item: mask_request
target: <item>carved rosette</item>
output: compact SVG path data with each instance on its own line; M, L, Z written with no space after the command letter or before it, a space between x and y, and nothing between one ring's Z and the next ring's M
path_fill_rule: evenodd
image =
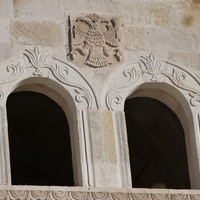
M68 25L69 29L68 33L69 47L69 52L68 56L69 60L73 61L77 64L83 66L87 66L95 68L99 68L107 66L113 65L123 60L122 46L121 37L121 24L118 17L107 17L105 18L96 14L88 14L71 19L71 16L68 17Z

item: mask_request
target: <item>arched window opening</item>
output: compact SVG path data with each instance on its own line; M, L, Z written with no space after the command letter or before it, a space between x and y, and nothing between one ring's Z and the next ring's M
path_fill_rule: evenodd
M181 123L173 111L163 103L155 99L144 97L138 97L126 100L125 105L125 111L127 130L130 159L132 179L132 186L136 188L161 188L184 189L190 189L190 183L186 150L184 132Z
M60 106L50 98L40 93L32 92L17 92L9 95L7 102L7 107L8 127L10 151L11 173L12 185L41 185L72 186L74 185L71 150L69 130L69 125L66 117Z

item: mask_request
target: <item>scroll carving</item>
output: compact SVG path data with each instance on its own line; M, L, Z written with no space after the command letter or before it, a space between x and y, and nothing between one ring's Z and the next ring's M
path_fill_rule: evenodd
M8 83L16 80L22 76L26 68L27 67L23 66L19 63L17 64L12 64L8 65L6 69L7 71L7 72L11 75L5 78L5 79L1 81L0 85Z
M149 193L143 192L139 193L133 191L131 192L120 192L122 193L114 192L98 192L70 191L51 191L29 190L1 190L0 193L0 199L14 200L18 199L23 200L51 200L84 200L117 200L121 199L128 200L145 200L143 199L152 200L184 200L188 199L192 200L196 200L200 199L200 195L197 191L197 193L182 193L178 191L175 193L171 194L170 192L154 193Z
M23 77L25 71L30 69L34 69L33 76L36 77L40 77L44 76L43 69L49 70L57 81L69 87L69 92L70 90L75 102L85 104L86 109L90 109L94 106L96 109L98 106L96 95L93 90L93 89L89 83L79 71L73 67L57 59L53 59L51 54L45 50L40 50L37 46L33 49L25 49L24 56L25 60L27 64L24 63L21 59L17 59L7 66L7 68L2 68L2 73L5 73L2 77L3 80L0 80L0 85L10 83L14 81ZM3 98L3 93L0 93L0 99ZM26 75L27 76L28 72Z
M108 93L106 95L106 104L108 109L110 110L114 110L113 107L116 104L121 104L121 103L123 99L123 95L121 93L123 90L124 89L137 82L141 74L141 71L139 70L133 65L130 69L128 66L128 68L124 70L122 74L125 79L125 82L119 86L114 87L108 91Z
M144 57L141 56L140 59L140 63L141 61L144 65L146 69L147 70L143 70L143 73L147 73L152 75L151 81L158 81L157 76L159 74L163 75L163 76L168 78L174 86L175 85L177 88L187 91L189 96L191 97L190 102L191 105L193 106L197 106L200 102L200 92L192 87L190 85L190 81L186 79L190 76L192 77L192 75L188 72L184 70L184 71L179 67L170 63L156 58L154 54L151 53L150 56ZM164 63L168 64L168 69L165 69L163 66ZM194 82L197 82L195 81L197 80L193 79Z
M75 83L76 82L70 82L67 78L67 76L69 72L69 68L66 67L62 68L58 65L56 63L55 67L50 67L50 69L52 72L55 78L62 83L70 87L72 87L74 88L74 92L76 93L75 97L75 101L79 103L84 103L82 102L86 101L88 110L89 109L91 109L92 105L92 96L88 90L84 87Z
M78 60L82 59L82 64L91 67L95 68L99 68L107 66L112 64L116 62L120 62L122 59L122 53L120 45L119 28L119 24L117 18L107 19L103 18L96 14L88 14L88 15L77 18L74 23L75 25L72 26L70 16L68 21L69 25L69 49L70 51L68 56L70 60Z
M87 105L87 109L91 109L93 101L92 103L93 98L96 98L96 97L92 89L90 91L85 87L84 86L77 83L73 80L70 81L70 73L74 73L77 77L78 74L78 79L82 79L89 87L90 89L90 86L84 78L75 70L70 66L69 65L67 66L65 65L61 67L59 64L56 64L52 65L47 62L47 60L50 56L47 51L40 51L38 47L37 47L33 49L35 50L25 50L25 51L24 55L27 57L29 62L34 69L35 67L35 72L32 74L35 76L42 76L42 72L41 70L42 68L46 68L50 70L55 78L60 82L66 85L71 88L73 88L75 94L74 98L77 103L84 103L84 101ZM95 103L97 103L96 99L95 99Z
M117 74L114 78L112 82L110 86L108 84L105 102L107 109L112 110L117 106L121 104L125 99L127 97L124 92L128 87L132 87L133 85L137 86L140 79L141 83L148 82L166 82L171 84L178 89L180 89L186 92L190 101L191 106L198 106L200 103L200 91L198 90L200 83L200 79L195 75L179 66L173 64L167 61L158 58L152 53L147 57L141 56L138 62L132 65L132 69L129 69L131 65L127 65L124 70ZM147 82L145 77L147 77L150 76ZM124 77L126 77L126 81L124 81ZM114 85L113 88L111 85Z

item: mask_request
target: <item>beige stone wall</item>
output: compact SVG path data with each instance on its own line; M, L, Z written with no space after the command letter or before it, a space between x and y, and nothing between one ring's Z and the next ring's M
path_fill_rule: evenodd
M200 0L12 0L0 0L0 63L2 63L0 80L3 100L1 104L5 120L2 120L4 124L3 133L0 138L8 149L8 144L6 139L7 135L6 112L5 102L7 95L19 86L38 83L43 84L58 92L69 103L69 107L75 106L77 113L72 109L73 117L74 141L78 141L79 146L74 144L74 152L78 153L74 166L78 168L77 176L82 176L77 185L100 187L130 187L131 183L125 122L123 111L124 100L142 85L139 89L154 89L161 90L173 96L177 104L182 106L182 110L175 108L171 110L180 115L185 114L182 121L187 122L185 126L186 137L190 139L188 146L191 172L194 180L192 188L200 188L199 177L200 171L199 156L199 131L197 127L200 112L199 107L195 107L200 98L198 75L200 66ZM120 28L122 32L120 37L124 51L122 61L118 64L97 69L86 66L77 66L74 62L70 65L66 55L69 53L68 38L68 15L78 17L82 14L89 14L95 13L101 16L110 16L117 17L121 22ZM9 176L9 149L2 153L3 167L1 184L11 184ZM153 72L146 67L154 60L154 54L165 59L164 66L158 65L156 61L152 66ZM163 94L160 93L155 97L170 106ZM11 66L15 70L11 75L5 67ZM83 91L83 100L79 98L77 88ZM43 60L41 54L48 49L49 54ZM62 75L62 69L71 72L70 76ZM141 61L145 57L147 61L147 65L141 65ZM130 79L126 81L126 72L132 75ZM177 73L174 77L174 67L177 62ZM132 62L138 62L136 66L128 66ZM43 72L39 75L35 73L38 69ZM159 83L155 87L153 78ZM42 92L50 96L48 92ZM191 76L190 72L194 72Z
M171 60L193 68L198 70L199 66L200 58L199 54L200 50L200 38L199 34L200 26L200 2L197 0L171 0L167 1L157 0L95 0L92 1L88 0L42 0L0 0L0 18L1 22L0 35L0 60L1 62L14 56L20 55L23 49L28 45L40 45L52 48L55 54L61 56L65 57L66 53L67 33L67 16L73 13L79 14L84 13L111 14L119 15L122 19L123 25L125 53L126 61L130 61L135 54L140 54L141 51L152 51L161 53L168 56Z

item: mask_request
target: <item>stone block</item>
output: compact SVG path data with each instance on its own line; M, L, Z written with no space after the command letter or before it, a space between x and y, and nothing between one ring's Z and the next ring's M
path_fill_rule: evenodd
M123 13L124 17L124 25L133 26L149 26L155 26L168 27L170 23L171 17L172 15L170 6L161 2L154 3L150 2L141 3L129 2L125 2L123 6L123 11L120 11Z
M199 4L191 4L193 5L185 6L181 7L173 8L173 12L174 20L173 24L169 25L172 27L172 26L180 28L187 31L187 30L192 31L196 31L198 32L200 28L200 8Z
M132 51L146 50L150 47L148 47L148 43L147 39L148 35L149 34L148 29L137 27L128 27L124 29L125 46L125 50Z
M73 0L69 1L63 0L63 3L65 11L70 12L77 12L77 10L79 14L81 10L84 13L89 11L90 13L94 12L107 13L112 14L112 13L116 14L120 14L121 13L123 9L122 4L123 6L123 2L121 2L118 0L111 1L99 0L93 0L95 1L87 0ZM106 3L106 7L105 5Z
M13 0L13 4L14 16L16 18L27 18L36 20L40 19L41 20L60 21L64 19L64 14L63 9L62 0L38 0Z
M172 50L184 52L191 52L195 53L199 52L198 46L197 44L198 40L197 36L193 33L184 31L179 29L150 29L149 32L148 37L148 41L149 45L152 50Z
M125 49L129 51L139 51L143 50L156 51L176 51L192 53L196 53L200 51L199 48L199 38L196 33L191 32L187 32L180 29L175 29L155 28L133 27L129 27L124 30L125 45Z
M15 43L30 44L34 45L38 44L39 45L54 46L65 45L64 29L61 25L54 22L40 21L20 21L16 20L11 23L11 33L12 41Z
M103 127L104 143L106 155L106 161L109 163L117 163L116 158L116 150L115 141L114 128L113 124L112 113L110 112L102 112L102 119Z
M200 65L199 67L200 59L200 55L197 53L193 53L177 52L169 52L169 60L174 61L172 62L181 64L184 67L190 67L196 70L200 70Z

